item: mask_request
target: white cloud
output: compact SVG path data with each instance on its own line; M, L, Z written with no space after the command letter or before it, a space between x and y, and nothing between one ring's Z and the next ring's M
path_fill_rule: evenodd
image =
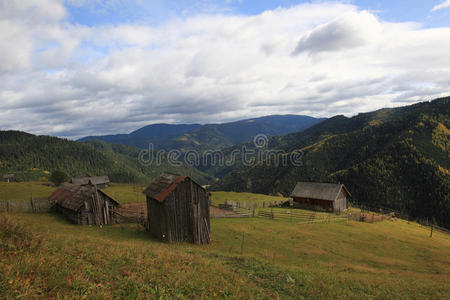
M332 51L350 48L354 48L367 45L368 43L377 41L381 33L381 25L374 15L364 11L358 13L354 12L348 13L337 18L326 24L320 25L315 28L301 38L293 54L298 54L305 51L313 52Z
M435 11L446 8L450 7L450 0L445 0L445 1L433 7L431 11Z
M427 95L428 99L448 92L450 73L450 28L421 29L417 24L385 22L372 14L354 6L335 3L304 4L286 9L277 9L254 16L200 15L182 19L174 18L159 26L152 26L144 23L85 27L67 23L68 14L60 1L35 1L33 8L19 5L23 2L0 0L2 11L0 15L0 129L14 128L40 134L56 134L66 136L76 136L128 132L146 124L158 122L217 122L261 115L291 113L330 116L337 114L351 114L387 106L400 105L400 101L415 102ZM56 12L49 16L41 12L51 8Z

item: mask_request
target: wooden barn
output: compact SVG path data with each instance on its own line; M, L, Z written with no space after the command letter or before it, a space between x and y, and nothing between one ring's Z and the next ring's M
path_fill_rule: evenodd
M107 187L110 183L109 177L107 176L99 176L95 177L85 176L84 176L76 178L72 178L70 181L72 184L85 186L86 185L96 185L98 189L99 188L102 189Z
M4 174L2 178L4 182L9 182L7 183L15 181L15 175L13 174Z
M80 225L107 225L116 223L115 211L119 204L113 198L102 191L97 189L96 186L88 185L82 186L69 183L63 183L50 195L49 200L53 205L53 208L58 212L64 215L73 222Z
M294 207L299 208L323 211L332 212L336 213L348 209L348 201L351 195L344 184L321 183L307 182L298 182L290 196L293 198Z
M148 231L153 235L163 241L170 242L186 242L198 244L205 244L210 243L210 222L209 199L209 193L201 186L188 177L172 174L163 174L149 185L144 192L147 198L147 205Z

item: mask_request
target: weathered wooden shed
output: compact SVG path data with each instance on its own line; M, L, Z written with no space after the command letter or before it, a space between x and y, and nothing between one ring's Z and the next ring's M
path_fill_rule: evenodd
M50 195L49 200L53 205L54 210L64 215L73 222L80 225L101 225L116 224L116 218L115 211L119 204L119 203L103 191L92 185L88 185L82 186L69 183L63 183Z
M348 209L348 201L351 196L350 192L347 189L344 184L323 183L307 182L298 182L290 195L293 199L294 207L308 209L331 212L339 212Z
M11 182L15 181L15 175L13 174L6 174L2 176L3 181L6 182Z
M147 217L148 219L147 228L150 233L163 241L170 242L187 242L199 244L203 244L210 243L210 222L209 199L209 193L201 186L188 177L172 174L163 174L149 185L144 192L147 198Z
M109 185L110 181L108 176L98 176L94 177L86 176L82 176L84 177L72 178L69 182L76 185L86 186L84 185L95 185L100 189L106 188Z

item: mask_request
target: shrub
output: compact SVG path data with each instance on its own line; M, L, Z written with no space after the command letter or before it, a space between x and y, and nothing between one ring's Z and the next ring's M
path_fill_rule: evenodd
M58 186L62 183L68 180L68 176L65 172L60 170L55 170L57 171L52 172L50 177L50 181L54 183L57 187Z

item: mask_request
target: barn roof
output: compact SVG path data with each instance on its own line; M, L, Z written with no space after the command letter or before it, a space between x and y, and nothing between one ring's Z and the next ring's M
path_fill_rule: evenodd
M109 183L110 181L108 176L98 176L96 177L85 177L73 178L71 179L71 183L78 185L88 185L90 181L92 183L90 184L96 185Z
M335 201L338 195L341 190L349 196L351 196L344 184L323 183L307 182L298 182L295 187L291 194L291 197L298 197L305 198L326 200L331 201Z
M162 203L171 192L176 189L177 186L187 178L189 177L177 175L175 174L165 173L156 179L145 189L143 193L148 196ZM195 181L194 183L198 185Z
M75 211L78 211L84 204L86 200L90 201L94 192L93 187L89 186L82 186L69 183L64 183L56 189L49 197L50 202L57 204L62 207ZM118 205L118 202L110 196L104 192L100 190L97 191L103 194L108 197L113 204Z

